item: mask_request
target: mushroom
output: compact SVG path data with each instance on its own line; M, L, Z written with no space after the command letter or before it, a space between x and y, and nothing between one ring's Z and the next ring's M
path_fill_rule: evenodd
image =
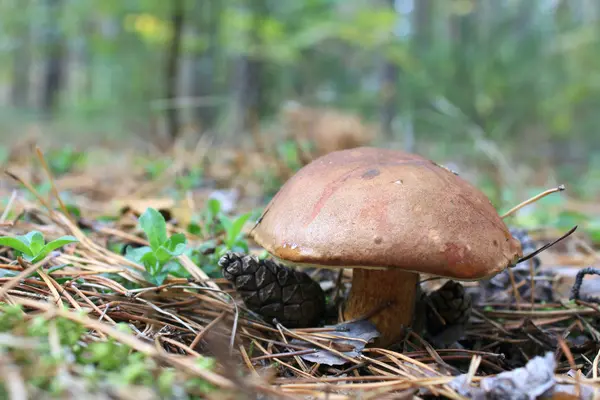
M515 264L522 255L521 245L511 234L490 201L483 193L451 171L421 156L394 150L368 147L360 147L330 153L316 159L302 168L284 184L267 206L251 233L254 240L276 258L286 264L324 268L352 268L352 286L343 311L344 321L368 316L380 333L377 345L386 346L402 338L402 332L414 322L416 300L419 293L419 273L456 280L476 280L488 278Z

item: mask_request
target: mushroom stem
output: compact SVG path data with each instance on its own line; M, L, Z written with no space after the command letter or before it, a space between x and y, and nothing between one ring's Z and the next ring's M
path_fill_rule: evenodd
M419 274L399 269L370 269L354 268L351 291L344 309L344 320L356 319L371 313L376 309L381 310L377 313L368 318L376 327L381 335L375 342L375 346L386 347L401 339L405 328L412 326L416 299L418 294ZM381 309L386 304L390 305Z

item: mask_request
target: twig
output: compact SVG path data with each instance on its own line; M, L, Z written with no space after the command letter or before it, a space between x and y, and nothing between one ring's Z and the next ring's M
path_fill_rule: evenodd
M533 310L535 306L535 267L533 261L535 260L531 259L528 261L530 273L530 293L531 309Z
M552 242L548 243L540 248L525 256L519 259L515 264L516 265L520 263L528 260L534 257L540 253L553 246L560 241L566 238L575 232L578 227L577 225L572 228L566 233L557 239Z
M584 276L587 275L600 275L600 269L592 267L582 268L576 275L575 281L572 287L570 299L573 300L582 300L580 296L580 291ZM595 303L600 303L600 298L593 296L586 296L584 301Z
M212 321L203 329L199 332L197 334L194 339L190 345L190 348L194 349L206 334L209 330L222 320L225 317L226 313L224 310L219 316Z
M6 169L5 174L12 178L14 180L22 185L34 195L38 200L48 211L48 212L52 213L54 212L52 208L46 201L35 189L32 185L21 178L17 175L7 170Z
M8 202L1 216L0 217L0 223L4 223L12 207L17 195L17 191L13 190L10 197Z
M60 196L59 192L55 184L52 174L50 170L43 154L40 148L36 145L36 153L39 160L46 174L48 179L54 196L58 202L61 209L65 216L72 218L68 211Z
M309 349L305 350L301 350L290 352L277 353L273 354L266 355L254 357L250 360L253 361L257 361L275 358L288 357L310 354L317 352L317 350L313 349Z
M513 271L510 269L507 270L510 279L512 290L513 288L513 294L515 298L517 309L521 309L520 302L521 304L521 297L517 287Z
M580 398L581 389L581 385L579 373L574 360L573 355L569 347L563 338L559 336L557 337L559 345L567 359L571 368L575 374L575 379L576 383L575 388L575 397Z
M230 352L234 352L233 351L239 318L239 310L236 302L234 298L229 294L219 289L216 290L212 288L203 287L195 284L190 285L195 289L205 290L209 292L219 292L226 296L230 298L234 309L234 314L232 330L230 340Z
M30 275L34 272L39 268L44 265L49 261L51 257L46 257L37 263L29 266L5 284L0 288L0 299L6 295L8 291L12 289L19 284L19 282Z
M501 216L502 219L506 218L510 216L520 209L532 203L533 203L550 194L566 190L565 185L559 185L558 187L551 189L545 191L519 204L511 209Z

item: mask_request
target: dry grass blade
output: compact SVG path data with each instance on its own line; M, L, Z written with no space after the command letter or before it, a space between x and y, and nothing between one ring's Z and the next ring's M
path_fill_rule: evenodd
M566 190L565 185L559 185L558 187L547 190L519 204L508 211L501 216L502 219L507 218L515 213L522 208L537 201L550 194Z
M32 265L31 265L24 269L17 275L4 284L0 289L0 298L3 298L7 292L18 285L20 281L24 279L33 273L44 265L49 261L50 257L47 257Z
M17 191L13 190L10 197L8 202L1 215L0 216L0 224L4 224L6 219L9 214L11 210L15 200L17 197ZM13 223L8 223L10 224L6 226L11 226L12 224Z
M52 192L54 196L58 202L61 209L65 215L70 216L67 209L61 198L58 190L55 184L54 179L43 154L40 148L36 145L36 153L39 160L46 174L48 180L50 184Z

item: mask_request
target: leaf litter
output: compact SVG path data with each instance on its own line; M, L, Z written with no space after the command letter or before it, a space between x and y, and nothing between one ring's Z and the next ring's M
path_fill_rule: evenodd
M4 390L15 398L43 396L125 399L186 398L446 398L457 399L552 398L558 395L589 399L600 393L598 373L600 309L593 303L551 294L556 274L543 263L535 268L534 289L525 269L515 269L517 280L501 276L493 282L465 284L475 300L473 314L461 337L449 345L433 346L430 339L409 331L405 339L387 350L366 345L378 334L369 322L333 323L318 328L290 329L264 321L246 309L228 282L209 266L226 246L245 246L244 235L255 221L249 215L256 205L265 203L263 192L226 191L224 182L235 178L218 176L222 184L188 190L184 197L173 200L168 188L174 176L199 162L198 153L206 154L208 147L192 153L177 149L177 162L157 179L152 179L133 167L87 173L78 171L44 179L38 166L8 166L9 176L1 186L6 199L0 223L0 237L7 238L38 232L48 244L65 237L78 240L39 256L23 248L14 250L7 239L0 246L0 297L4 303L0 317L0 367ZM313 270L313 278L321 282L330 298L340 301L349 288L350 276L347 271L337 276L329 270ZM144 262L145 246L156 253L155 258L174 265L169 274L151 283ZM149 207L160 211L166 227L149 239L143 233L144 213ZM223 215L240 214L247 211L242 222L229 219L223 232L210 225ZM225 209L202 212L211 198L222 200ZM61 196L39 193L42 182L50 183ZM432 281L422 284L427 291L444 282ZM250 243L247 250L259 255L263 251ZM236 226L240 234L228 234ZM135 253L127 258L127 247Z

